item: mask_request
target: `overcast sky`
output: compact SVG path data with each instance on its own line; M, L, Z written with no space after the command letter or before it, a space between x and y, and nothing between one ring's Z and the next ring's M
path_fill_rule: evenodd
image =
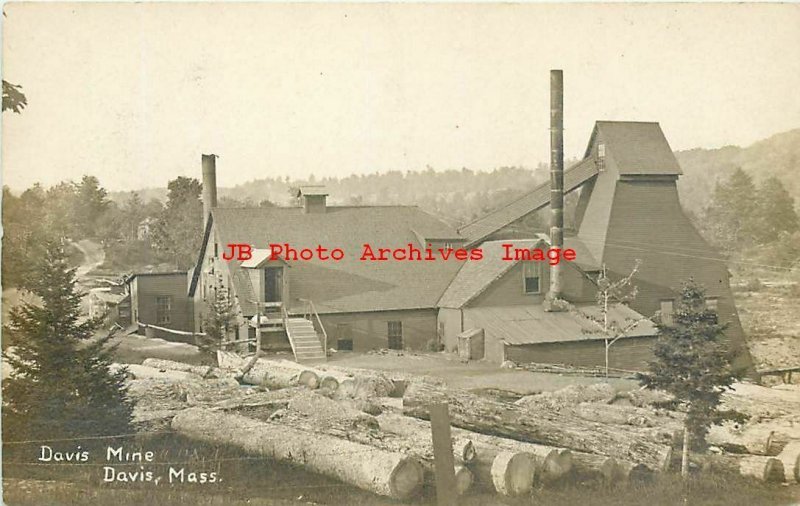
M800 5L419 5L374 5L162 4L4 4L3 79L23 85L29 104L22 115L3 113L3 182L17 191L37 181L48 184L93 173L111 190L161 186L178 175L200 176L200 153L218 153L218 185L229 186L264 176L344 175L396 169L457 168L489 169L504 165L533 166L548 159L549 68L563 68L565 77L566 156L580 156L596 119L660 121L673 149L743 145L800 125Z

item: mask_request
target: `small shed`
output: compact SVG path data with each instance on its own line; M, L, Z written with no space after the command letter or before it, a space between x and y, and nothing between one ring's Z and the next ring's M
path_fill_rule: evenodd
M458 342L458 355L463 360L479 360L484 358L484 330L481 328L472 328L461 333L457 336Z

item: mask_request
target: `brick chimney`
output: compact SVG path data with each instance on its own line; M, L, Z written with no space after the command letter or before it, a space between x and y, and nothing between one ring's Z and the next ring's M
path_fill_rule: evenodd
M550 240L552 248L563 249L563 233L564 221L563 217L564 185L563 121L563 70L550 70L550 137L551 155L550 166L551 186L550 193L551 227ZM560 299L563 291L562 282L562 261L557 264L551 266L550 281L550 288L546 298L552 301Z
M216 168L215 162L218 155L210 154L201 154L202 164L202 192L203 214L203 231L205 229L211 209L217 206Z
M322 214L326 213L327 207L326 201L328 194L326 187L322 185L310 185L306 186L301 186L298 190L296 196L301 199L304 213L307 214Z

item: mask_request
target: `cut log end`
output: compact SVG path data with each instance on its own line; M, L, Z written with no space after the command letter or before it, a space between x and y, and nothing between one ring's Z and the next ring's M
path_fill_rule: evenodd
M546 455L542 461L539 470L539 479L544 483L548 483L557 480L571 471L572 467L572 453L568 450L553 450Z
M773 458L768 460L767 464L765 465L764 480L762 481L769 482L783 482L785 478L784 468L781 461Z
M320 387L320 380L318 376L314 371L306 370L301 372L298 378L299 384L304 385L310 389L315 389Z
M783 463L778 458L768 457L751 456L742 459L739 463L739 471L741 475L754 478L764 482L783 482L785 478Z
M517 496L529 493L532 489L535 476L535 462L531 455L527 453L511 452L501 452L495 458L492 465L491 472L493 483L497 492L507 496Z
M777 457L783 463L784 469L785 481L790 482L800 482L800 440L796 440L788 443Z
M415 496L421 489L423 481L423 469L419 462L413 459L405 458L395 466L389 478L389 482L392 494L392 496L402 500Z
M473 485L474 478L472 472L467 468L463 466L456 466L455 471L456 491L459 496L465 495Z
M319 381L319 389L326 389L335 392L339 387L339 381L335 378L331 376L323 376Z

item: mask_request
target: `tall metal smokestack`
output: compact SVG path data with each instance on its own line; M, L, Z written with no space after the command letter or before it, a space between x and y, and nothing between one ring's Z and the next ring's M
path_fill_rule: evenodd
M211 209L217 207L217 197L216 172L215 161L218 155L210 154L202 154L202 192L203 214L203 226L205 230Z
M550 197L551 219L551 247L563 250L563 228L564 224L563 213L564 191L564 164L563 141L563 70L550 70L550 135L551 153L550 168L551 184ZM561 261L558 264L551 266L550 287L548 298L552 300L559 299L562 294L562 284Z

